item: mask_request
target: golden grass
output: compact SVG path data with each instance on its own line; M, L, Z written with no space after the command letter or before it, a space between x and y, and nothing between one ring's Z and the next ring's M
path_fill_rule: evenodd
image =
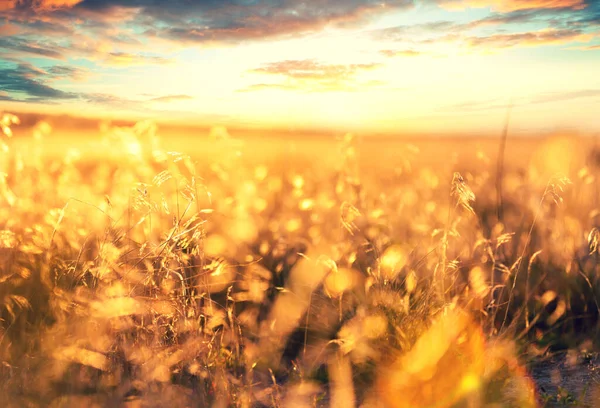
M597 333L599 315L597 158L564 139L539 141L540 152L513 161L509 144L503 187L503 217L498 218L494 162L489 151L456 147L467 160L453 161L451 151L437 152L445 160L429 163L427 141L421 147L396 141L379 150L348 135L329 148L279 157L255 140L235 140L221 129L209 137L209 151L171 152L149 121L130 128L106 128L104 138L91 152L73 147L59 155L47 153L53 136L47 123L38 125L28 141L11 136L19 118L3 115L0 141L0 351L3 406L346 406L421 407L538 406L539 400L525 367L527 361L551 349L574 348Z

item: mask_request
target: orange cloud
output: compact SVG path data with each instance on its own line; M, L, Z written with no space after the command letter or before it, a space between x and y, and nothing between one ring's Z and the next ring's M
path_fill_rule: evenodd
M39 4L38 8L55 8L68 7L72 7L83 1L84 0L42 0Z
M16 5L16 0L8 0L6 1L1 1L0 4L0 11L13 9Z
M10 36L15 35L19 33L19 27L13 24L9 23L5 23L5 24L0 25L0 36ZM2 6L0 6L0 10L2 10Z
M449 9L480 8L490 7L495 10L501 12L508 12L527 9L554 9L563 8L582 9L586 7L585 0L442 0L438 3L443 7Z

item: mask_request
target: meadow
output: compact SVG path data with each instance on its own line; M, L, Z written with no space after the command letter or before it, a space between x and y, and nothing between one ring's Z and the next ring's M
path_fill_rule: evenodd
M599 195L600 155L595 139L579 137L508 138L505 152L499 156L499 138L428 139L368 139L349 134L330 139L236 138L221 127L196 138L163 137L155 124L143 121L132 127L106 127L98 140L62 138L45 122L19 134L18 118L4 113L0 143L0 403L6 407L154 407L165 406L264 407L529 407L577 404L591 406L600 399L600 386L591 382L581 395L561 388L560 379L548 382L556 388L542 389L532 376L532 366L558 354L575 367L591 359L598 347L600 279L599 271L600 217Z

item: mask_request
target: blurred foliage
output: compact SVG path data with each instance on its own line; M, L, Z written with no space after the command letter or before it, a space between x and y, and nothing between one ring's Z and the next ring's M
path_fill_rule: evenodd
M15 145L11 129L19 119L6 113L0 122L2 129L0 156L0 351L3 406L366 406L409 407L538 406L551 398L536 391L524 364L559 349L595 348L598 330L600 282L598 276L598 161L563 140L541 142L543 154L525 165L508 165L503 178L502 217L498 216L494 164L481 152L469 164L449 160L432 167L413 164L409 158L425 153L408 144L394 162L362 167L360 140L349 134L339 140L339 155L332 160L299 157L295 160L256 160L262 146L233 138L221 127L210 132L213 153L196 157L166 150L154 124L144 121L128 129L105 126L100 157L92 160L73 147L57 158L43 154L52 137L52 127L42 122L35 127L27 150Z

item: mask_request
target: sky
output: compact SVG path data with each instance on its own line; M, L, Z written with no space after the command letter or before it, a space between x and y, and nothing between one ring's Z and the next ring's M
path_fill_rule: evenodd
M563 129L584 132L600 132L600 0L167 0L0 0L0 111L110 119L149 119L190 126L222 125L250 129L315 129L383 133L422 134L500 132L509 107L512 127L521 132L537 133Z

